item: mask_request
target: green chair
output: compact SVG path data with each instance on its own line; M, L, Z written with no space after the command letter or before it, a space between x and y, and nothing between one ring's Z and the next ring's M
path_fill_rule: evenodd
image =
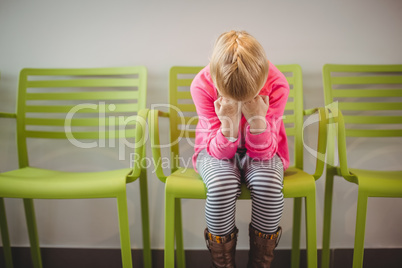
M65 172L32 167L29 163L27 145L27 140L38 139L67 139L71 142L96 146L108 140L135 138L135 159L139 161L144 157L145 150L144 146L147 114L146 103L147 71L144 66L132 67L84 69L23 69L20 74L16 114L0 113L0 117L16 119L19 169L0 173L0 225L7 268L13 267L4 202L4 198L23 198L34 268L42 267L42 263L35 217L33 199L78 199L101 198L117 198L117 203L123 268L132 267L132 263L126 193L126 184L139 178L140 184L144 255L145 267L151 267L148 201L146 171L136 164L131 168L99 172Z
M384 171L357 169L349 168L347 162L347 156L346 137L355 137L373 138L378 137L402 137L402 129L394 127L402 123L402 102L395 102L395 97L402 97L402 65L342 65L328 64L323 67L323 75L325 99L326 106L331 110L330 120L333 120L328 135L329 142L327 155L328 161L326 175L323 240L322 261L322 268L328 268L330 261L330 240L332 200L334 176L341 176L349 182L358 184L358 191L355 238L353 261L353 268L363 268L363 259L366 216L368 197L402 197L402 171ZM337 134L339 161L340 166L334 166L334 149L333 136Z
M179 159L179 140L183 138L195 138L195 126L198 121L196 117L182 116L181 113L195 112L195 107L193 103L189 88L193 78L203 67L171 67L170 74L169 102L170 106L168 113L155 110L150 111L148 120L150 129L151 145L157 176L165 184L165 267L174 267L175 261L175 239L177 258L176 262L178 267L185 267L185 260L182 229L181 199L206 199L206 188L201 178L193 169L180 167L175 159ZM292 88L290 91L289 100L286 107L285 123L291 125L287 130L287 135L295 137L294 166L288 169L285 174L283 191L286 198L294 198L294 216L292 250L292 267L299 267L300 253L300 241L302 206L302 199L305 198L307 243L307 258L309 267L317 267L316 222L316 201L315 180L321 176L324 166L321 158L317 159L317 168L315 174L311 175L303 171L303 141L302 137L303 121L303 116L313 114L317 109L303 112L302 72L299 65L284 65L278 67L281 71L290 75L287 79ZM170 137L171 175L165 176L162 167L159 134L159 117L168 117L170 121ZM320 123L319 152L324 155L326 143L326 125ZM250 199L250 192L243 184L242 193L239 199ZM320 116L326 116L325 110L321 107Z

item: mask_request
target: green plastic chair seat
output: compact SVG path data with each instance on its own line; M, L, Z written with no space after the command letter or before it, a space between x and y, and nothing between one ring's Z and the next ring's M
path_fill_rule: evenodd
M185 169L184 168L180 168L170 175L167 179L168 183L166 183L165 194L169 194L173 192L175 196L182 198L201 199L206 199L206 188L204 183L198 173L193 169L189 168Z
M402 171L383 171L369 170L357 169L349 168L350 173L358 178L359 188L364 191L368 191L368 197L372 192L374 197L401 197L402 193Z
M127 175L133 170L129 169L124 169L100 172L64 172L30 167L20 169L11 171L0 174L0 196L8 198L55 199L93 198L101 198L116 197L117 193L121 193L122 191L126 191L126 181Z
M188 168L180 168L167 177L165 191L167 195L171 192L178 198L205 199L207 196L207 190L203 181L199 174L194 169ZM309 193L315 194L315 179L309 174L297 168L291 167L286 170L284 178L284 186L283 191L285 199L286 198L304 197L305 193ZM250 193L245 184L242 184L241 194L238 199L250 199Z
M294 198L306 196L310 194L315 195L316 186L314 177L310 174L302 170L297 168L292 167L285 170L284 180L283 185L284 183L283 192L285 198Z

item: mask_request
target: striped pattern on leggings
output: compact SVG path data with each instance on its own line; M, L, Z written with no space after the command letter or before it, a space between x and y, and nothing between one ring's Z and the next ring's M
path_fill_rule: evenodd
M219 160L211 156L204 150L199 153L197 160L197 169L207 188L207 196L205 212L208 231L214 235L226 235L232 232L235 227L235 219L236 201L240 193L241 182L244 180L251 193L252 207L252 214L251 225L259 231L268 234L276 232L283 212L284 201L282 192L283 184L283 165L281 160L276 154L272 159L264 161L260 161L252 159L247 155L242 156L237 153L235 158Z

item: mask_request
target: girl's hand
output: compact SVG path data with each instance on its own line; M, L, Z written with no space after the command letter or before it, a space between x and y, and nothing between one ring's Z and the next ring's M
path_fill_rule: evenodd
M250 132L253 134L257 134L263 132L266 128L266 119L265 119L269 106L269 96L258 95L253 99L243 103L242 108L242 112L248 122L250 126Z
M216 113L218 117L221 122L221 128L222 134L226 137L231 137L238 138L238 130L241 117L241 103L237 101L222 97L219 97L214 103Z

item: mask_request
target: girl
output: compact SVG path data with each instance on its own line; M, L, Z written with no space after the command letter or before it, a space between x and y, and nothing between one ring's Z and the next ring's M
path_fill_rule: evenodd
M195 151L192 162L207 186L207 196L205 213L207 225L205 237L212 259L214 267L236 267L234 258L238 231L235 225L235 208L237 198L240 194L241 181L244 181L251 192L252 208L251 222L249 226L250 244L248 267L269 267L273 259L273 252L278 243L281 229L278 225L281 218L284 204L282 191L284 170L289 166L287 140L282 118L289 91L289 87L286 78L274 65L267 60L264 50L257 40L245 31L230 31L221 35L216 42L210 62L195 78L191 86L191 94L196 107L199 120L196 130Z

